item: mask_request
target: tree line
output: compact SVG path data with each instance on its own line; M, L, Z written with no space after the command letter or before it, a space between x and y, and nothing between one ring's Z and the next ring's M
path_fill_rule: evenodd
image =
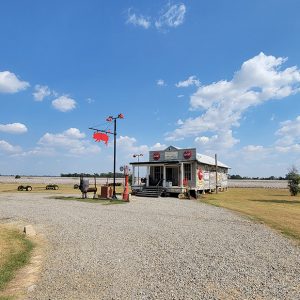
M109 172L107 173L99 173L101 174L96 173L92 174L86 173L61 173L60 176L63 177L81 177L79 176L88 177L105 178L113 178L113 172ZM124 178L124 174L119 172L116 172L116 178Z

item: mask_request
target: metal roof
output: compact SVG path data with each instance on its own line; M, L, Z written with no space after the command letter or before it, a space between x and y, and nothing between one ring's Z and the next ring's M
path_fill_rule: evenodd
M197 153L196 156L197 161L201 163L211 165L215 165L215 158L205 155ZM230 167L226 165L219 161L217 162L219 167L230 168Z

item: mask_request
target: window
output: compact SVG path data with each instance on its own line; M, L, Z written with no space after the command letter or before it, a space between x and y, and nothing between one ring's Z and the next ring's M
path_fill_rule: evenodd
M191 180L191 164L184 164L184 179Z
M159 166L155 166L154 169L154 179L157 180L161 179L161 167Z

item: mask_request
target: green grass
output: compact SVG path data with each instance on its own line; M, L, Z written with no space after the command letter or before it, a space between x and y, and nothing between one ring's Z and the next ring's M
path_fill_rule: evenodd
M16 271L26 265L29 261L31 253L34 247L34 245L30 240L26 239L24 235L14 230L5 228L4 226L1 226L0 245L1 243L0 250L1 255L0 260L0 291L3 291L10 280L14 278ZM13 298L6 296L1 296L0 300Z
M88 198L84 199L76 197L68 196L53 196L55 197L50 197L50 199L64 200L69 201L76 201L88 203L95 203L103 205L107 205L122 204L127 203L127 202L120 200L112 200L104 198L96 198L98 199Z
M249 188L245 189L239 188L235 189L231 189L226 192L221 192L217 194L207 194L202 197L200 201L216 206L226 208L240 213L255 221L261 222L280 232L285 235L294 239L300 243L300 196L292 197L287 189L269 189Z
M0 300L12 300L16 298L12 296L0 296Z

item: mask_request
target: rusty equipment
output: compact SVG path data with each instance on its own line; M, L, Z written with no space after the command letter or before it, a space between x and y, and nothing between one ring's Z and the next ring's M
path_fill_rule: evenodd
M46 190L58 190L59 189L58 185L53 184L49 184L46 186Z
M32 191L32 187L28 185L26 186L21 185L19 186L18 187L18 191Z

